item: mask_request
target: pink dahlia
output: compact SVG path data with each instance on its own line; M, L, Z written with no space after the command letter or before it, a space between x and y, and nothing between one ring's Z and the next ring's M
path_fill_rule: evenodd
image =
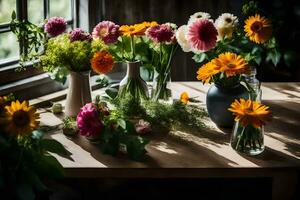
M189 25L188 28L187 35L187 39L192 47L193 48L199 51L207 51L215 47L217 39L218 34L217 30L214 25L210 20L206 19L198 19Z
M163 42L170 43L174 41L174 38L176 41L175 34L175 33L171 26L170 26L166 24L162 24L162 25L153 26L148 28L146 31L146 36L147 36L152 40L157 43L161 43Z
M110 21L102 21L95 26L93 30L92 35L94 39L99 39L103 40L105 44L109 44L117 42L117 40L120 34L119 31L119 25L117 25L114 23Z
M70 38L71 42L78 41L90 41L92 38L90 34L84 31L80 28L76 28L70 32Z
M104 126L100 118L99 112L96 106L92 103L89 103L82 107L78 115L77 116L77 121L78 129L80 130L80 134L84 136L90 137L91 136L95 136L100 135L104 128Z
M61 34L66 31L67 25L67 24L64 18L60 17L53 17L48 20L47 21L44 27L44 31L50 35L50 37L55 37Z

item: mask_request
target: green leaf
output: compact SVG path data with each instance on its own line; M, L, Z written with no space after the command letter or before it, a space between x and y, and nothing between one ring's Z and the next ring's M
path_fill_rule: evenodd
M117 123L121 128L126 129L126 121L123 119L119 118L118 120L117 118Z
M149 141L144 139L140 137L136 137L132 136L128 141L126 144L126 148L129 156L132 160L141 161L143 158L146 152L145 147L148 143Z
M42 155L36 165L36 169L42 174L47 177L56 179L57 178L62 178L64 177L64 173L62 165L58 162L56 158L51 155L47 154L46 155Z
M61 155L66 156L68 156L70 154L65 148L62 144L55 140L51 139L44 139L40 141L41 146L44 150Z
M192 58L195 62L200 63L201 63L207 58L206 53L198 53L200 54L195 54Z
M117 97L118 93L118 89L114 88L107 88L105 91L105 92L111 99L115 99Z
M273 49L273 50L269 52L266 58L266 61L273 61L271 62L275 65L273 66L277 66L280 61L281 57L280 51L279 53L276 49Z
M11 19L14 20L16 19L16 12L14 10L11 15Z

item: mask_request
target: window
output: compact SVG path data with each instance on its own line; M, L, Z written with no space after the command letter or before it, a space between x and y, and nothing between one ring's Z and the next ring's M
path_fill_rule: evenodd
M10 30L9 24L11 19L11 13L15 10L17 14L17 18L20 20L28 20L36 24L42 23L44 19L55 16L59 16L64 17L67 21L69 28L70 29L77 26L77 22L76 11L77 0L0 0L0 68L14 64L18 62L20 52L20 48L15 36Z

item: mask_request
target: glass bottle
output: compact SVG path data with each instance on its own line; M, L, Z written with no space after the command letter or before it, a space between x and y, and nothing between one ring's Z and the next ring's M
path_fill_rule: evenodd
M249 90L249 96L252 101L254 101L261 102L262 94L261 88L261 84L259 80L256 77L257 71L255 67L254 66L250 66L250 70L249 74L245 75L245 78L247 86Z

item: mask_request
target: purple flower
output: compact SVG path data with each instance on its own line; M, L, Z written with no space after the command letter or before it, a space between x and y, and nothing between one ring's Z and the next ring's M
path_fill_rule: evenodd
M92 103L89 103L82 107L78 115L77 116L77 125L81 135L89 137L92 136L96 136L100 135L104 128L104 126L100 118L99 111L98 111L96 106Z
M153 26L147 29L146 31L146 35L152 40L157 43L161 43L163 42L170 43L174 41L175 35L174 31L171 27L166 24L162 24L162 25Z
M50 37L55 37L61 34L66 31L67 25L67 24L64 18L60 17L53 17L48 20L47 21L44 27L44 31L50 35Z
M99 39L103 40L105 44L109 44L117 42L117 40L120 34L119 31L119 25L117 25L114 23L110 21L102 21L95 26L93 30L92 35L94 39Z
M70 38L71 42L78 41L91 41L92 38L90 34L84 31L80 28L76 28L70 32Z

